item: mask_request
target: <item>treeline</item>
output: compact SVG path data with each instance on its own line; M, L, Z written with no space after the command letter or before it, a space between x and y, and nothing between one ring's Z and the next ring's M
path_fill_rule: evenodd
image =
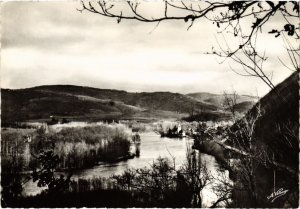
M181 119L188 122L199 121L211 121L215 122L220 121L226 121L231 119L231 115L227 113L223 112L199 112L201 113L193 114L192 114L186 117L184 117Z
M89 167L94 165L100 161L115 161L129 157L130 144L129 135L126 133L125 126L117 125L106 125L102 125L85 127L65 128L58 132L46 132L46 128L40 128L36 130L10 129L2 131L1 150L1 154L2 172L12 173L30 170L34 167L38 166L37 157L40 151L49 149L54 150L54 152L60 159L58 169L79 169Z
M25 142L25 137L29 135L33 135L36 131L33 129L20 129L2 128L1 131L1 168L2 172L0 173L8 173L12 174L15 173L29 169L29 162L31 161L30 146L29 144Z
M207 171L205 165L199 162L199 157L195 151L191 151L188 155L188 161L180 168L176 169L172 161L166 158L159 158L149 167L138 169L129 169L122 174L113 176L107 179L105 178L81 179L71 181L68 188L60 192L51 192L51 190L45 193L32 197L20 197L16 201L12 201L9 206L18 207L202 207L202 200L200 194L201 190L209 183L211 176Z
M116 161L125 158L129 155L130 145L129 135L125 133L125 127L118 127L106 125L101 125L99 126L92 126L80 128L67 128L60 131L60 132L49 135L49 137L56 141L56 144L53 152L59 156L60 160L59 168L77 169L87 167L94 165L99 161Z

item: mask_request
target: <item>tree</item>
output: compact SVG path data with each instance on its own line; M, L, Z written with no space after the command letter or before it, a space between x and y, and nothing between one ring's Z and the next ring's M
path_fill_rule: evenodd
M263 115L259 105L258 104L253 114L249 114L239 120L238 119L232 127L222 128L221 133L213 129L208 129L209 134L215 139L217 143L225 148L231 155L230 159L234 159L234 163L227 161L223 161L231 174L234 183L229 180L223 172L219 172L219 176L212 176L214 181L213 188L218 198L211 206L212 207L224 206L221 203L231 207L257 207L259 203L257 189L257 178L256 174L257 164L264 164L267 156L267 150L263 147L257 146L255 135L255 127L259 118Z
M43 187L45 186L49 187L47 188L49 193L54 193L60 191L64 191L69 186L71 175L68 175L65 179L63 174L58 177L56 177L55 172L55 171L57 164L58 166L59 160L58 156L54 154L52 150L47 150L49 151L41 151L38 157L39 162L41 165L41 167L33 170L32 177L33 181L36 182L39 187Z
M238 132L232 132L231 138L233 143L233 146L240 150L243 154L239 158L240 162L236 165L237 178L235 190L244 188L243 189L247 191L251 206L252 207L257 207L258 201L256 179L255 171L257 167L254 162L256 160L260 163L262 163L261 159L259 158L264 150L259 150L255 145L255 135L254 133L256 124L258 120L262 115L259 103L256 107L256 110L254 114L250 114L243 117L240 121L236 123L238 127ZM241 186L241 188L237 187Z
M232 202L233 196L232 194L234 189L234 185L232 181L227 177L225 172L220 172L219 170L218 175L213 176L213 179L215 182L213 186L213 190L215 194L216 194L218 198L209 208L226 207L232 207Z
M210 173L208 171L205 163L201 162L200 154L188 147L187 149L186 162L179 169L175 169L175 157L171 156L173 160L173 164L168 158L158 158L151 164L149 168L133 169L126 170L122 175L115 175L111 178L115 181L117 187L123 190L130 191L134 193L146 194L144 201L157 206L170 206L170 200L174 205L179 204L185 207L201 207L202 203L201 192L210 182L212 178Z
M157 23L156 28L163 21L178 21L182 20L188 24L187 29L191 28L196 20L202 19L206 19L215 24L224 38L223 45L217 39L217 48L213 47L210 53L222 58L221 64L228 59L233 61L241 67L243 73L235 67L230 68L239 75L259 78L272 89L276 90L272 80L272 74L268 75L264 69L263 65L268 57L264 50L259 49L257 40L261 33L268 33L275 37L282 37L284 47L288 53L290 65L278 58L284 66L292 71L299 71L299 57L300 53L299 38L299 2L295 1L281 1L277 2L267 1L234 1L230 2L216 1L211 2L203 1L183 1L179 2L167 1L161 2L161 15L153 17L143 12L146 5L142 3L127 1L118 3L100 0L96 2L90 1L82 2L82 7L79 11L87 11L99 15L111 18L116 18L118 24L124 19L152 23ZM258 201L255 171L257 163L262 164L266 163L273 166L282 167L289 172L290 169L280 165L271 158L267 148L259 145L255 143L255 139L254 128L261 114L259 105L256 105L257 110L255 115L248 115L236 123L237 131L231 132L233 129L228 130L234 151L239 155L238 172L239 181L246 190L250 197L252 206L256 206ZM277 17L285 21L280 24L268 30L267 24ZM228 33L231 38L235 40L234 44L229 45L228 41ZM234 108L231 112L235 113ZM286 140L288 145L290 141Z
M221 33L230 33L237 43L235 46L229 46L225 39L225 47L218 43L218 51L213 47L211 53L223 58L223 62L229 58L236 63L240 64L244 73L241 73L232 68L233 71L244 76L258 77L272 89L274 88L272 81L271 75L267 75L263 69L263 64L267 59L265 52L258 51L256 45L256 41L259 34L271 20L276 16L280 16L286 22L276 28L271 29L268 33L272 34L276 37L282 36L294 70L299 72L299 62L297 58L299 56L300 46L294 47L289 38L299 41L299 2L295 1L281 1L277 2L267 1L233 1L229 2L225 1L171 1L165 0L160 3L161 9L161 15L154 17L144 14L143 9L149 5L134 1L121 1L117 2L111 1L100 0L98 1L81 1L82 8L77 10L82 12L86 11L103 16L117 19L117 23L121 23L123 19L133 20L151 23L157 23L156 27L163 21L169 21L182 20L188 24L188 29L192 27L195 21L199 19L206 19L210 21L218 27ZM283 61L283 66L287 66Z
M225 90L223 94L224 98L223 105L225 109L225 110L229 110L231 113L234 121L236 121L236 108L238 95L237 95L236 91L234 91L230 94L228 94Z
M191 206L194 207L202 207L202 203L201 192L210 182L212 178L212 176L208 171L205 163L202 162L200 153L193 150L189 147L187 147L186 162L183 166L180 171L183 175L186 183L191 191L192 197L191 202Z
M147 198L145 201L155 205L161 205L166 199L169 192L175 190L176 183L175 179L176 175L176 171L167 158L163 158L159 157L156 161L151 164L150 168L145 168L130 170L125 171L122 175L116 175L112 177L116 182L116 185L121 189L134 192L146 194Z
M268 189L264 185L260 185L265 178L258 175L263 171L268 172L273 169L277 171L282 171L289 177L289 181L295 182L292 180L297 176L295 171L288 165L278 161L276 152L276 158L274 158L274 151L271 146L266 143L257 133L257 127L260 126L261 118L264 117L264 112L259 103L258 102L251 111L247 113L244 117L237 121L231 128L227 129L225 135L230 136L226 143L233 147L230 151L239 157L232 166L235 176L234 183L232 187L232 196L235 201L234 203L236 207L264 207L270 204L266 198L261 196L262 192L265 193L261 188ZM292 141L297 141L295 134L291 129L291 125L288 130L282 130L284 134L289 135L288 139L281 136L276 139L280 142L283 141L281 149L286 149L286 147L291 146L296 150L297 144L292 145ZM294 195L296 190L292 191ZM291 203L295 205L295 202Z
M4 207L8 207L14 204L15 201L20 197L23 190L23 185L21 172L24 166L24 160L21 154L23 146L22 147L22 142L16 135L12 135L9 141L3 147L3 142L8 139L1 139L2 154L5 147L9 153L5 154L7 155L2 155L1 164L2 171L1 174L1 185L2 189L1 194L1 205Z

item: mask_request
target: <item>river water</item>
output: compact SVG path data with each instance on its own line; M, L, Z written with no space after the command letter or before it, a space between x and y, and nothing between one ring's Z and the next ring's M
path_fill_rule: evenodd
M153 161L159 157L166 157L170 158L175 157L175 161L176 169L178 168L185 162L187 146L191 146L193 142L193 139L183 138L184 139L174 138L162 138L157 134L152 132L150 133L144 133L140 134L141 138L140 153L140 157L127 160L115 163L102 163L98 165L91 168L75 172L72 176L73 179L82 178L88 179L95 177L109 177L114 174L120 174L124 171L129 168L141 168L150 165ZM206 163L208 170L212 175L217 175L218 165L216 162L214 157L205 154L201 154L202 162ZM209 206L217 198L212 189L211 186L207 186L202 192L203 205ZM27 195L35 195L41 191L41 188L38 188L31 180L25 185L24 194Z

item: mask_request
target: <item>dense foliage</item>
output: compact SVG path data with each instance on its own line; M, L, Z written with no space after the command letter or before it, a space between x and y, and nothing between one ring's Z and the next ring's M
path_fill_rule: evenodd
M191 207L201 207L202 202L200 196L200 192L209 182L209 175L204 164L199 163L199 158L195 151L190 150L187 156L187 163L177 170L168 158L158 158L150 167L146 167L139 169L129 169L122 174L113 176L109 178L104 178L82 179L72 180L66 179L62 176L58 178L54 176L54 166L59 158L51 152L44 152L39 155L39 158L42 162L43 167L33 173L34 179L38 182L39 186L48 186L48 190L34 197L21 197L10 203L9 206L18 207L97 207Z
M37 166L37 157L41 149L42 150L53 149L55 154L59 157L58 169L77 169L95 165L99 161L113 161L126 156L129 154L130 142L128 134L126 134L124 126L118 126L114 127L109 125L99 125L99 126L68 128L63 129L59 132L51 131L47 133L44 128L37 129L36 131L32 129L11 129L3 130L1 143L2 155L2 169L5 173L29 170L33 167ZM26 137L31 137L31 142L26 141Z

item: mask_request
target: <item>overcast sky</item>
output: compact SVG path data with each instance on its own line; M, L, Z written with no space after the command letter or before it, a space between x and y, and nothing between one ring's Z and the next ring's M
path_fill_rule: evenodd
M123 21L118 25L116 20L85 12L81 13L75 9L81 7L79 2L16 2L12 3L2 3L1 8L2 35L1 64L1 88L24 88L42 85L63 84L68 84L88 86L100 88L119 89L135 92L144 91L167 91L183 93L204 92L221 93L225 90L229 91L234 88L239 94L263 95L269 91L268 87L259 79L239 76L230 70L228 63L218 64L218 59L211 55L204 55L215 44L216 26L203 20L195 22L192 28L187 31L188 25L182 21L163 22L154 30L156 23L145 23L134 21ZM264 65L264 69L269 73L273 70L273 80L275 84L287 77L291 72L283 67L277 57L279 56L285 59L281 39L275 39L273 35L261 35L261 42L268 52L269 61ZM160 12L156 7L149 4L146 13L156 15ZM280 23L281 19L275 18L273 25Z

